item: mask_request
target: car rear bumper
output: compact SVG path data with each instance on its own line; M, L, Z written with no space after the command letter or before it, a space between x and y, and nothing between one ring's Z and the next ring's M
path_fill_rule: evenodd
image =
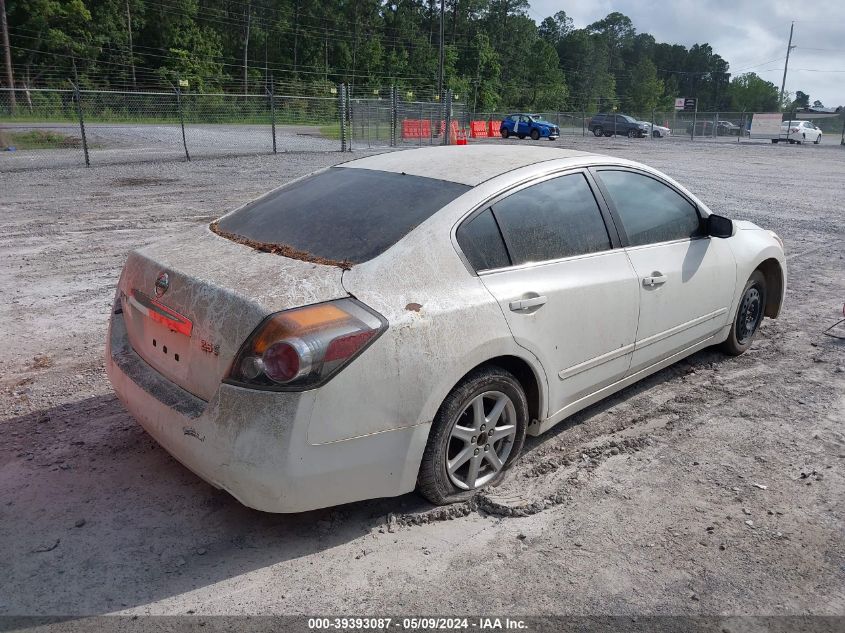
M143 361L129 345L122 314L114 314L110 323L106 353L107 373L115 391L127 410L156 441L180 462L210 484L227 491L246 506L269 512L298 512L365 499L400 495L415 487L418 463L407 457L422 452L430 425L424 424L323 444L309 444L307 435L313 409L321 390L294 393L259 391L222 384L209 403L199 399L168 380ZM343 412L337 412L336 423L343 424Z

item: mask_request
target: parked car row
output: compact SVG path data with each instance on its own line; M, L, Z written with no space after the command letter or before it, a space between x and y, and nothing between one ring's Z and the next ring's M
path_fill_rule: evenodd
M630 138L643 138L649 136L656 138L662 138L673 135L671 129L651 122L638 120L630 115L611 113L598 113L590 119L587 127L591 133L598 137L626 136ZM506 116L500 124L500 135L505 139L515 136L520 139L530 138L536 140L543 138L555 141L560 135L559 127L536 114L517 113ZM789 120L783 122L779 138L772 138L773 144L783 140L791 144L809 142L820 144L823 132L809 120ZM687 123L685 134L704 137L717 136L726 136L739 137L748 133L740 125L728 120L705 120Z

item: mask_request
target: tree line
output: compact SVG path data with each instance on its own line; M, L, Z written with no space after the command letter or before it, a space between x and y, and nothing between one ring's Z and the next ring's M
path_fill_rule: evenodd
M272 81L276 89L326 95L337 82L346 82L355 95L371 95L393 84L411 97L430 98L437 92L440 54L440 1L431 0L6 0L15 87L65 87L70 79L81 87L112 90L153 89L180 85L187 91L263 93ZM650 34L637 31L630 18L616 11L579 30L564 10L537 22L526 0L446 0L443 29L444 55L443 83L476 111L494 111L504 109L581 111L614 110L632 112L672 109L675 97L697 97L701 111L772 111L780 108L778 87L751 72L733 75L727 62L706 43L690 46L659 42Z

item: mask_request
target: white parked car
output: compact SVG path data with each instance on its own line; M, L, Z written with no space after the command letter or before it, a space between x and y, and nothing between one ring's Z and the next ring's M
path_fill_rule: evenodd
M806 120L794 120L790 121L784 121L781 126L780 140L785 140L792 144L797 143L812 142L815 144L820 144L822 139L822 131L811 122ZM778 143L777 139L772 142Z
M648 121L643 121L639 122L646 126L646 133L651 135L654 138L663 138L671 135L671 129L667 127L652 123Z
M770 231L715 215L687 189L655 169L624 159L553 148L480 145L425 148L371 156L328 168L274 190L215 222L130 253L120 278L110 324L106 357L109 378L126 408L157 441L188 468L251 507L274 512L293 512L418 490L436 504L469 498L480 488L498 483L519 455L526 434L539 435L577 411L705 347L720 344L731 355L747 350L763 317L779 315L787 282L782 241Z

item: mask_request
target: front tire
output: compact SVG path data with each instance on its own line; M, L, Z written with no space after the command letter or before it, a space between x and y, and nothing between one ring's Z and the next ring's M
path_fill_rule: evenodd
M595 137L600 137L603 135L603 128L600 126L596 126L593 131Z
M822 134L819 134L817 138L814 142L814 144L820 144L822 139Z
M540 134L538 130L535 129L531 131L530 135L531 139L535 141L539 140L540 136Z
M418 491L427 499L438 506L468 500L484 487L499 485L521 452L528 421L528 408L525 394L520 384L510 372L494 365L473 371L447 395L434 419L422 460L418 478Z
M745 352L751 345L757 330L763 318L767 297L766 279L760 270L755 270L746 284L740 299L738 308L728 338L722 345L723 351L729 355L736 356Z

